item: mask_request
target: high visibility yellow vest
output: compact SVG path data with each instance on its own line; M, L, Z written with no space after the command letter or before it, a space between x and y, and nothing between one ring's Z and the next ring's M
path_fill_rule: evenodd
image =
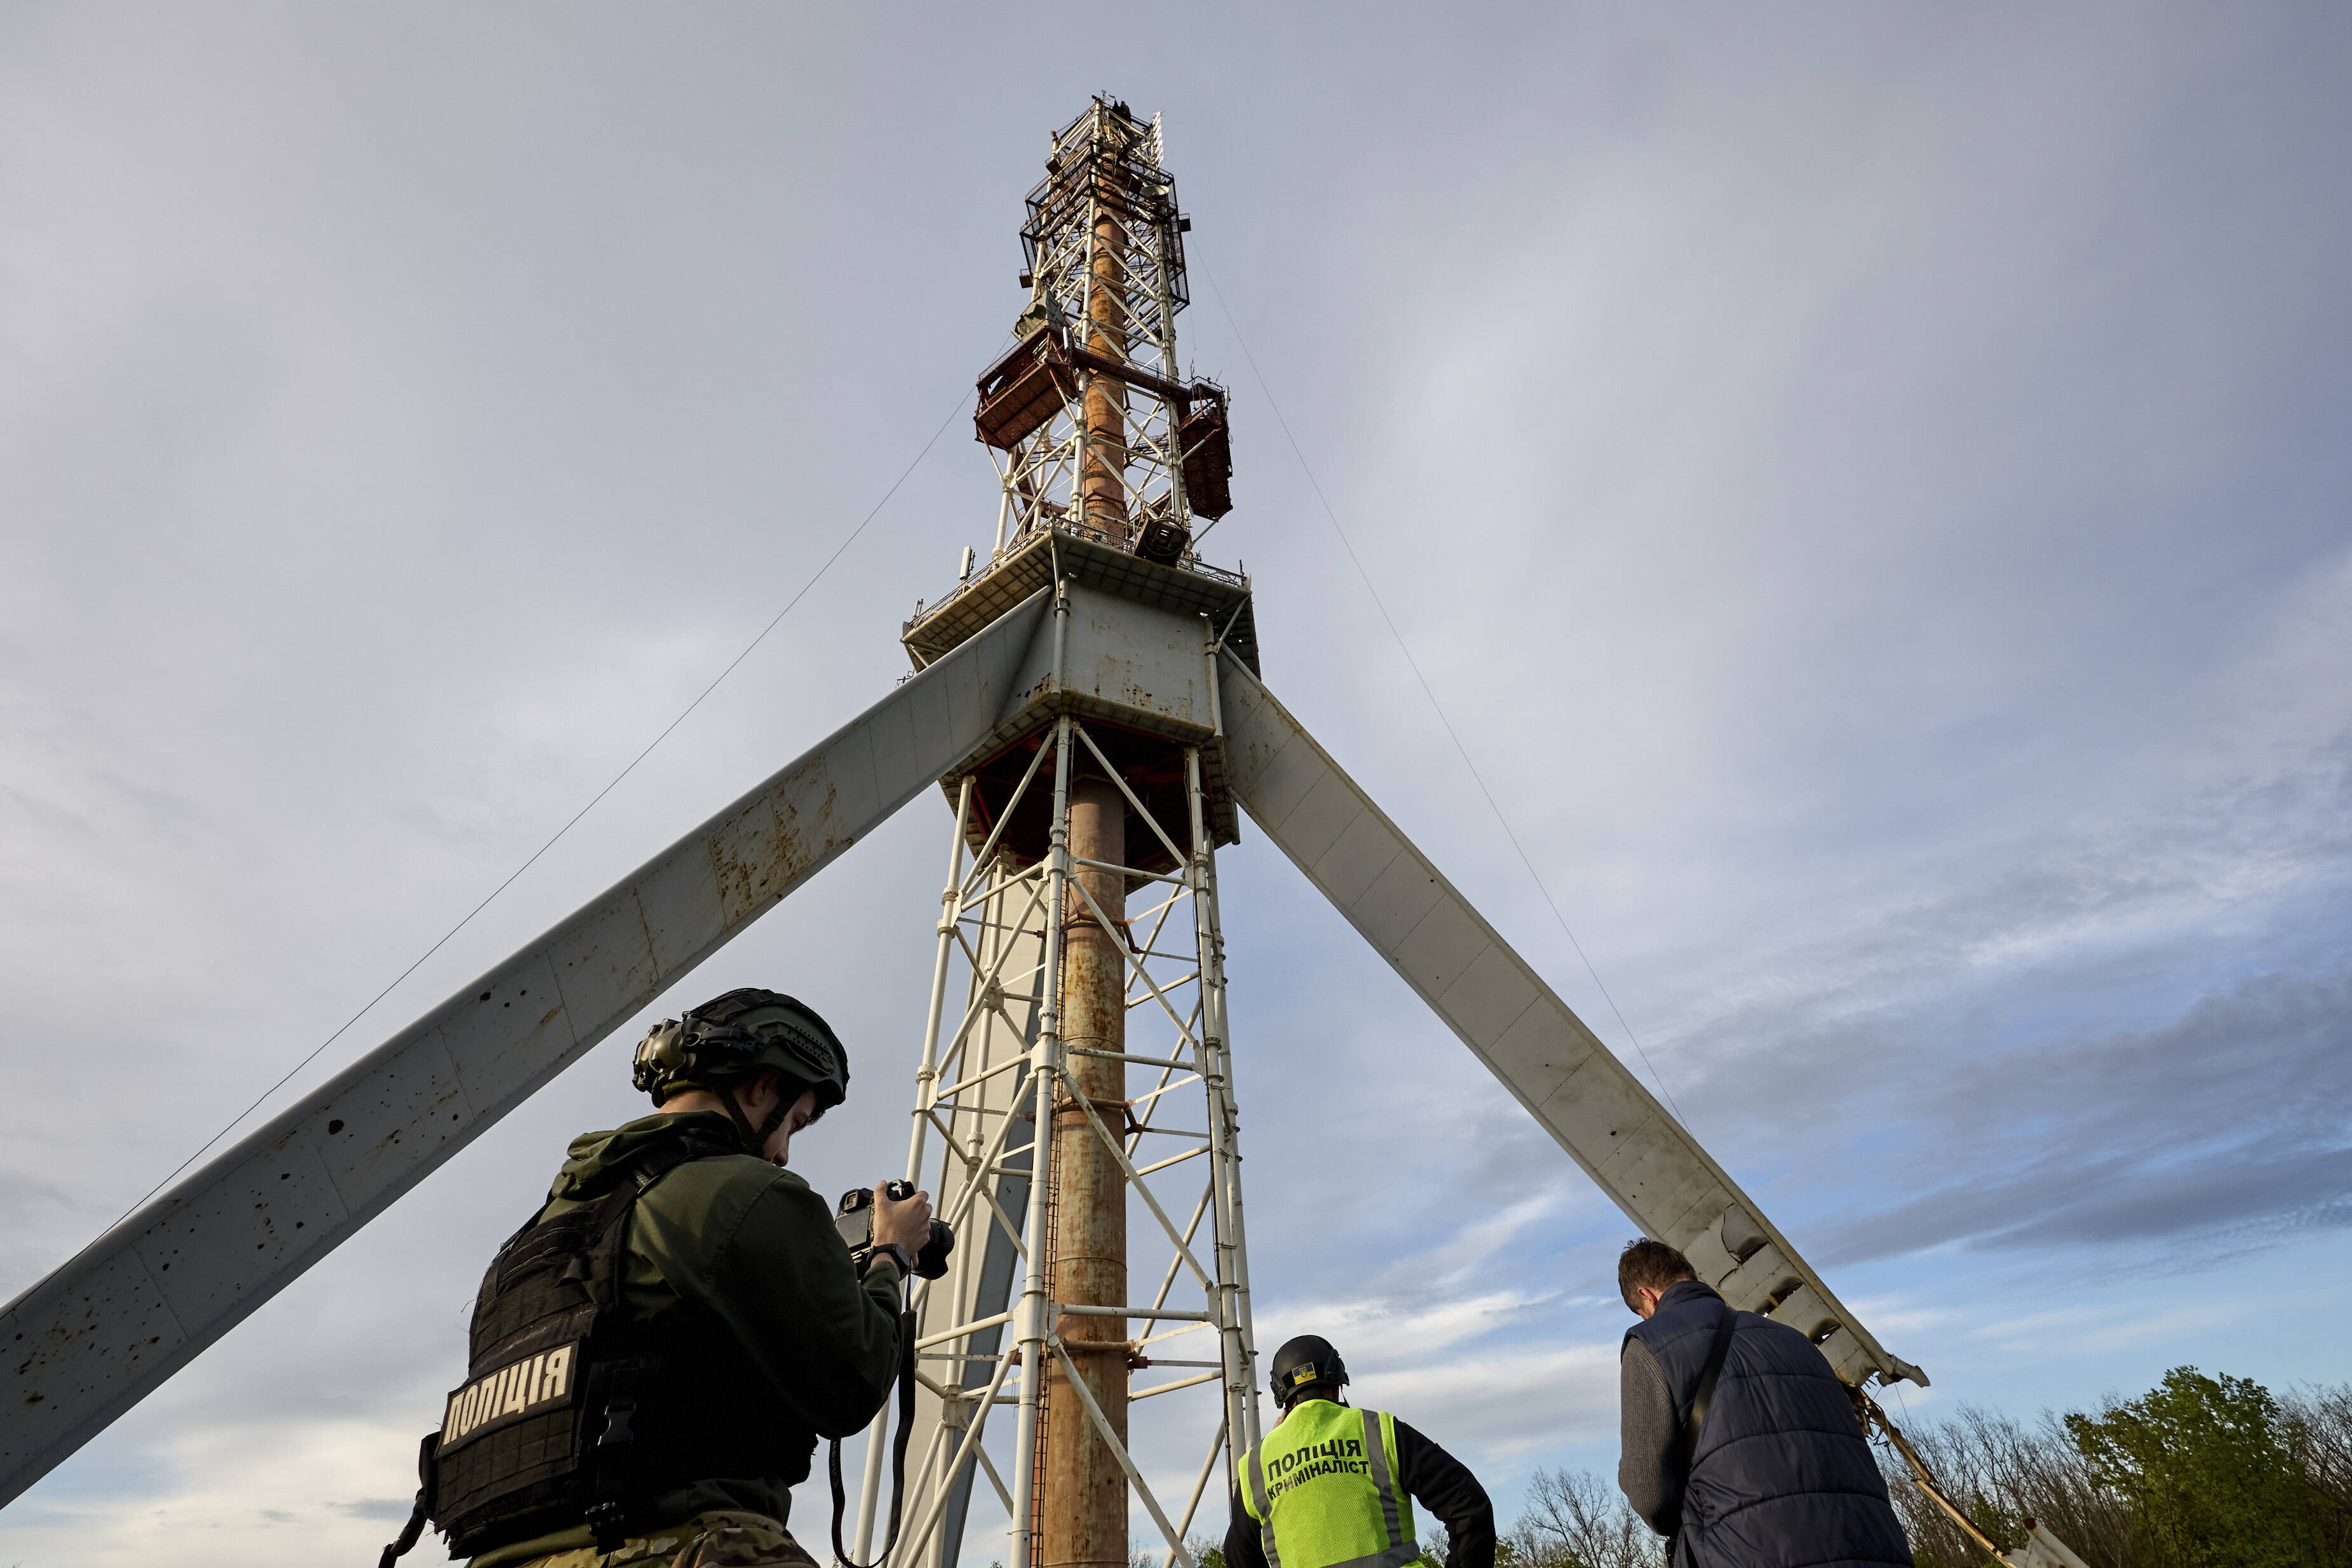
M1349 1408L1328 1400L1309 1400L1296 1406L1244 1463L1244 1506L1258 1523L1269 1568L1404 1568L1418 1558L1410 1500L1397 1481L1398 1463L1393 1418L1383 1412Z

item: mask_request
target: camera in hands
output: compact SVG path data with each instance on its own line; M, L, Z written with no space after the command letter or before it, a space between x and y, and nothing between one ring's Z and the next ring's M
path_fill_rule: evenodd
M861 1272L873 1247L874 1192L868 1188L856 1188L842 1194L838 1206L835 1224ZM944 1277L954 1244L953 1229L944 1222L935 1218L930 1221L929 1237L914 1259L914 1273L921 1279L935 1279ZM887 1183L885 1190L892 1202L902 1202L915 1195L917 1189L909 1181L894 1180Z

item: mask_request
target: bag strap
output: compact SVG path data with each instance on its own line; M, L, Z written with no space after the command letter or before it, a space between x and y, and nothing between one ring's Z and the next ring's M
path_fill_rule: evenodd
M1666 1542L1666 1563L1674 1564L1682 1535L1682 1513L1686 1504L1690 1473L1695 1461L1696 1445L1737 1326L1738 1312L1726 1302L1723 1316L1714 1331L1708 1354L1683 1422L1676 1435L1679 1482L1675 1506L1675 1528Z
M1683 1452L1685 1485L1690 1466L1695 1460L1696 1444L1707 1414L1711 1400L1736 1331L1738 1312L1726 1302L1723 1317L1716 1329L1708 1354L1689 1406Z
M593 1204L590 1221L591 1241L582 1256L594 1258L596 1265L588 1282L601 1308L610 1309L618 1303L619 1255L625 1247L635 1205L664 1175L694 1156L667 1150L635 1160L608 1194Z
M619 1179L606 1195L584 1205L591 1251L608 1239L616 1224L642 1195L671 1170L691 1161L730 1152L705 1140L689 1136L681 1147L656 1147L640 1152L618 1165ZM578 1209L553 1222L545 1217L552 1198L543 1200L529 1218L501 1244L494 1258L493 1268L502 1268L518 1245L546 1226L566 1223L580 1224Z

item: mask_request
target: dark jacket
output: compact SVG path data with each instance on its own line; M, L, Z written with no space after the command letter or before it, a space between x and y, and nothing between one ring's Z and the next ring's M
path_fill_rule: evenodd
M659 1492L647 1513L649 1530L677 1524L708 1510L741 1510L786 1519L792 1485L806 1478L816 1439L858 1432L886 1400L898 1365L898 1268L884 1254L859 1280L826 1204L799 1176L744 1152L694 1159L669 1171L635 1205L627 1240L623 1301L626 1319L650 1344L669 1341L698 1352L714 1352L740 1367L740 1397L776 1438L770 1474L705 1476ZM730 1121L717 1111L654 1116L574 1139L540 1219L599 1200L613 1188L626 1160L656 1143L695 1138L742 1148ZM474 1560L484 1568L592 1544L585 1526L499 1548Z
M1620 1484L1633 1506L1661 1534L1675 1535L1675 1568L1858 1568L1864 1564L1912 1568L1912 1556L1849 1396L1818 1350L1794 1330L1751 1313L1740 1313L1685 1485L1675 1436L1688 1411L1726 1304L1710 1287L1688 1279L1668 1289L1653 1317L1629 1330L1622 1351L1622 1431Z
M1399 1468L1398 1484L1447 1531L1448 1551L1445 1568L1494 1568L1496 1537L1491 1500L1475 1475L1446 1451L1398 1417L1393 1420ZM1238 1487L1231 1498L1231 1518L1223 1550L1226 1568L1268 1568L1258 1521L1249 1516Z

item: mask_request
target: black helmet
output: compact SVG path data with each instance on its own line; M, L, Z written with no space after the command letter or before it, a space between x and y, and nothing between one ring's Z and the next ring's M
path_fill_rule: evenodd
M1270 1387L1277 1405L1286 1409L1297 1391L1317 1384L1327 1384L1336 1389L1350 1381L1344 1361L1329 1342L1318 1335L1301 1335L1286 1342L1276 1352L1271 1364Z
M655 1024L636 1050L633 1079L635 1088L651 1095L657 1106L683 1089L721 1089L768 1068L777 1069L790 1084L816 1092L815 1117L845 1100L848 1077L845 1049L821 1016L789 995L756 988L739 988L688 1011L682 1018ZM769 1131L799 1095L788 1091Z

